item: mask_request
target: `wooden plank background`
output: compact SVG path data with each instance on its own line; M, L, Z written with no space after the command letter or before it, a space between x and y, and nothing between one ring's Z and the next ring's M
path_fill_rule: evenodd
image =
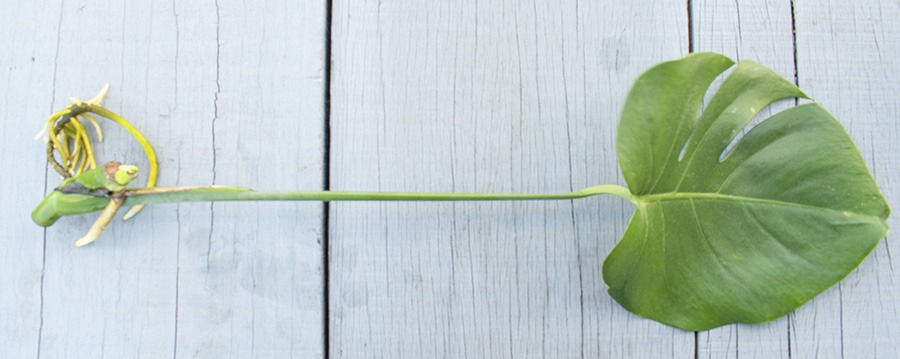
M622 183L614 153L614 132L625 95L635 77L652 65L696 51L712 51L765 64L796 83L840 119L858 145L891 205L900 199L900 37L900 3L889 1L636 1L621 4L580 1L274 1L257 4L223 1L88 1L42 0L8 4L0 16L2 97L0 179L0 357L254 357L415 358L450 357L717 358L900 357L900 276L895 274L891 254L900 252L893 233L848 278L786 317L760 326L732 325L705 332L685 332L636 317L620 308L607 294L600 272L602 261L621 235L633 208L626 201L610 198L550 202L480 203L185 204L152 206L129 222L116 221L93 246L77 250L72 244L94 220L89 216L67 218L45 231L30 222L30 209L60 181L43 163L43 144L32 139L46 115L64 106L71 95L89 99L106 81L113 85L106 106L132 120L158 149L162 185L225 184L271 189L455 191L566 191L602 183ZM140 149L121 131L106 125L108 140L99 146L98 159L144 163ZM765 113L770 114L793 105L782 102Z

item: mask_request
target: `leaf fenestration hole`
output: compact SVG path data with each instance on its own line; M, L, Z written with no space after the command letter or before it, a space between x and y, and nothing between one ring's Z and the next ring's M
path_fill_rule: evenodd
M700 117L702 116L711 100L718 91L721 86L733 70L733 68L725 71L718 75L712 82L704 95L704 98L696 115L695 116L696 121L699 122ZM681 161L686 153L688 146L697 134L693 128L690 135L682 145L678 157L678 161Z
M691 137L693 137L693 133L692 136L688 138L682 146L678 156L678 161L680 161L682 160L684 156L689 143L690 143Z
M802 99L790 98L774 102L768 105L758 112L754 118L744 126L741 130L729 143L719 157L720 162L724 161L746 134L762 122L771 117L781 112L797 106L802 103L808 103L813 101Z

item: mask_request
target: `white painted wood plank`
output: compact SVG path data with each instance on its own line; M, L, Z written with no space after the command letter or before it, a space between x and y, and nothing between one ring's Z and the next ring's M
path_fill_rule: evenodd
M736 60L751 60L771 68L786 78L793 80L795 74L792 26L792 11L790 2L759 0L738 2L734 1L705 0L692 2L693 42L696 51L712 51L722 53ZM788 316L763 325L731 325L698 333L698 358L785 358L789 357ZM748 126L752 126L771 115L794 105L794 101L782 101L763 110L755 121Z
M668 6L649 1L617 6L584 2L455 2L448 4L408 1L334 2L332 108L332 189L340 190L483 191L562 191L602 183L620 183L615 158L614 130L625 94L637 75L659 61L679 57L687 52L687 14L683 6ZM331 208L330 277L330 350L335 357L687 357L693 356L694 335L636 317L620 308L607 294L600 272L602 261L622 233L632 208L621 200L602 198L576 202L512 203L333 203Z
M900 89L897 79L900 73L900 3L888 1L843 2L839 1L796 1L799 83L805 91L841 120L860 149L889 203L896 205L900 199L900 122L900 100L896 95ZM892 232L852 274L838 285L798 310L792 325L791 349L793 357L821 357L900 358L900 279L892 262L891 253L900 253L896 232ZM895 229L900 225L895 214L887 223Z
M8 131L0 148L3 165L10 165L14 155L23 179L2 181L0 196L4 203L26 203L25 209L2 205L4 254L0 312L4 344L0 357L136 357L312 357L324 355L321 244L322 204L284 205L216 205L213 213L209 204L151 206L130 222L115 221L95 244L78 250L71 243L86 231L95 216L66 217L48 231L44 252L42 231L27 218L32 205L39 201L44 190L43 145L30 140L50 111L64 107L69 96L91 97L106 80L113 84L106 106L130 119L156 145L161 167L160 185L223 183L277 189L322 188L324 2L299 4L284 2L249 7L211 2L161 2L129 3L100 2L33 4L4 13L4 34L19 34L0 58L7 78L3 123ZM97 159L133 162L147 169L140 148L117 126L106 124L107 142L98 146ZM49 189L60 182L50 171Z
M223 2L185 10L200 17L178 21L186 40L180 53L198 61L197 65L185 64L180 73L205 71L201 90L203 97L190 102L200 109L197 117L206 124L186 140L200 140L210 156L190 171L207 175L202 182L281 190L322 188L324 89L322 52L324 45L324 4L320 2L283 2L259 4ZM199 224L181 222L178 294L178 356L214 358L233 357L320 357L324 355L323 320L322 203L227 203L178 206L181 211L189 207L199 218ZM202 35L186 34L201 25ZM193 41L203 45L202 49L194 49Z
M0 301L0 336L4 344L0 347L0 358L37 358L41 325L41 283L43 260L44 230L31 222L30 210L43 197L45 172L43 143L31 139L40 127L41 119L49 114L53 89L53 71L56 43L42 40L56 38L60 4L56 1L37 1L20 4L0 13L0 31L6 39L0 55L0 76L3 80L0 98L0 125L3 135L0 144L0 164L4 169L0 179L0 247ZM17 19L41 19L42 21L21 22Z

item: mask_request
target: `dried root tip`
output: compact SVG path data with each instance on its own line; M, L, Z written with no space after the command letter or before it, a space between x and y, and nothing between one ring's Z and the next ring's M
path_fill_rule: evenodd
M127 221L128 220L140 212L144 207L144 205L135 205L129 209L123 217L123 221Z
M93 98L85 102L89 103L99 105L101 104L109 90L109 83L105 83L104 85L98 94Z
M109 83L105 83L100 92L91 99L86 101L81 101L80 99L73 97L70 98L70 102L75 106L81 106L86 103L89 104L100 105L104 99L109 89Z
M97 239L112 220L118 210L124 202L124 198L112 198L107 206L103 210L100 215L84 237L78 239L75 243L76 247L81 247L91 243Z

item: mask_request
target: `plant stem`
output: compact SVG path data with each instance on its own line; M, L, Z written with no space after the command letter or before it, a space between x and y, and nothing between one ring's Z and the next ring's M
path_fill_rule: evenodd
M86 111L92 112L108 119L120 125L138 141L148 159L149 172L148 176L147 187L154 187L158 176L158 171L157 158L154 150L147 139L130 123L121 116L97 104L86 103L82 105Z
M146 187L150 188L155 186L158 175L158 167L157 158L154 150L147 139L143 136L141 132L121 116L97 104L90 103L86 103L88 110L112 121L120 125L139 142L148 159L149 172ZM142 210L143 205L136 205L129 209L129 211L123 216L123 220L128 220Z
M602 194L613 194L634 203L636 199L626 188L616 185L601 185L571 192L535 194L519 193L422 193L400 192L357 192L335 191L257 191L245 188L229 187L160 187L149 189L132 190L127 192L126 206L182 202L235 201L491 201L514 200L561 200L581 198Z

